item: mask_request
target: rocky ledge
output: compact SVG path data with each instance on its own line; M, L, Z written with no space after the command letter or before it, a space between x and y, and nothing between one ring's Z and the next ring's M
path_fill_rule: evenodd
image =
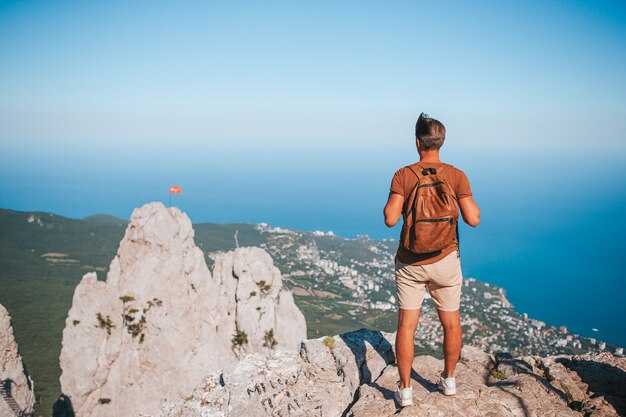
M221 372L209 374L189 396L166 403L161 411L161 417L223 416L295 416L380 417L396 415L405 416L590 416L597 417L626 415L626 358L607 353L572 356L557 356L545 357L529 356L514 358L506 354L489 354L470 346L464 346L456 371L457 395L447 397L438 392L436 383L444 362L431 356L417 356L413 362L412 382L414 406L399 409L392 396L398 377L394 354L394 334L363 329L334 336L303 341L299 352L279 352L267 358L255 353L244 355L239 362L226 368Z
M15 339L10 315L3 305L0 305L0 417L24 417L31 416L33 412L35 401L33 383L22 360Z

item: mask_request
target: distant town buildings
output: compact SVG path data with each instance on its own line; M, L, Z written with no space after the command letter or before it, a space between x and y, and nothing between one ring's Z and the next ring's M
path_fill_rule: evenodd
M298 232L261 223L255 227L265 238L265 243L260 245L269 252L285 278L285 285L299 290L295 292L296 302L306 296L307 305L318 309L325 316L335 320L345 317L354 318L355 324L365 322L374 315L383 318L381 322L395 323L397 304L394 275L394 257L395 243L389 244L390 240L374 240L364 236L353 239L336 238L332 231ZM471 278L464 278L461 296L461 316L465 343L476 346L488 352L507 351L514 355L536 354L541 355L564 354L575 354L609 349L619 355L623 355L623 347L611 347L603 342L569 333L565 326L556 327L516 312L506 297L502 288ZM420 347L439 348L444 336L430 293L426 291L415 342Z
M328 231L326 232L317 230L311 233L315 236L335 236L334 232L332 231Z

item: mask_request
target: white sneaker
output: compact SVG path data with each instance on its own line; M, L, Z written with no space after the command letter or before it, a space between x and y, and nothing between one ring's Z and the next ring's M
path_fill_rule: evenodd
M441 374L440 377L438 385L438 389L443 392L444 395L454 395L456 392L456 385L455 378L453 377L445 378Z
M409 406L413 406L413 402L412 397L413 391L411 386L400 390L400 382L398 382L396 390L394 394L395 399L401 407Z

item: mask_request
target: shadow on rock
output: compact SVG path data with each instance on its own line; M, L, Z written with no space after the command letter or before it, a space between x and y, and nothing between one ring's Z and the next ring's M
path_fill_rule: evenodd
M368 385L376 389L381 392L385 400L393 399L394 397L394 392L391 390L382 386L375 382L372 382Z
M420 375L412 368L411 371L411 379L415 380L417 382L425 388L425 389L431 393L438 392L437 384L434 383L426 379Z
M344 333L338 335L353 354L359 378L359 385L368 384L382 393L385 398L389 398L393 397L393 393L388 389L373 382L377 379L388 364L395 362L395 353L392 345L380 331L363 328L355 331ZM342 417L346 416L351 408L359 398L359 388L354 391L354 396L351 402L343 412Z
M560 358L555 361L561 364L569 370L575 372L578 376L588 387L588 392L592 398L603 397L608 403L612 405L619 415L626 416L626 372L619 368L610 364L601 362L572 358ZM586 409L585 404L574 404L575 408Z
M531 364L524 360L519 358L513 358L508 352L498 352L495 354L496 364L495 368L501 370L505 371L506 376L509 377L522 374L530 376L548 390L559 396L563 401L568 402L568 397L566 393L548 382L548 380L536 374ZM501 382L497 382L493 384L486 383L487 385L502 386L507 384Z
M63 394L61 394L53 406L53 417L75 417L71 401L69 397Z
M12 392L12 386L14 382L10 379L6 379L2 381L2 390L0 395L4 401L15 415L17 416L21 414L21 409L13 397Z
M513 382L502 381L491 385L515 398L520 406L523 412L524 417L530 417L529 411L527 406L523 398L519 395L512 391L520 391L519 383Z
M523 359L518 358L514 358L507 352L497 352L494 354L495 364L487 376L486 385L495 387L513 397L515 397L526 417L531 415L523 397L517 394L525 389L521 381L510 381L507 379L519 375L525 375L540 384L546 391L551 392L561 398L566 405L569 401L566 393L552 385L549 381L536 373L532 364ZM504 378L506 379L493 382L494 379L500 379ZM501 375L500 378L495 375Z
M395 362L395 354L391 343L383 336L381 332L363 328L356 331L340 334L339 336L351 350L354 356L358 370L359 368L360 384L369 383L376 379L379 375L375 375L372 379L372 373L368 365L367 356L367 350L366 342L380 355L387 364Z

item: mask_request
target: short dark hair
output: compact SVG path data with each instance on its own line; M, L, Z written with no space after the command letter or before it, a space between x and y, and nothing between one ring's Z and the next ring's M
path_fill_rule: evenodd
M416 123L415 132L416 139L422 140L423 149L428 150L439 150L444 143L446 130L443 124L437 120L430 117L426 113L421 113Z

